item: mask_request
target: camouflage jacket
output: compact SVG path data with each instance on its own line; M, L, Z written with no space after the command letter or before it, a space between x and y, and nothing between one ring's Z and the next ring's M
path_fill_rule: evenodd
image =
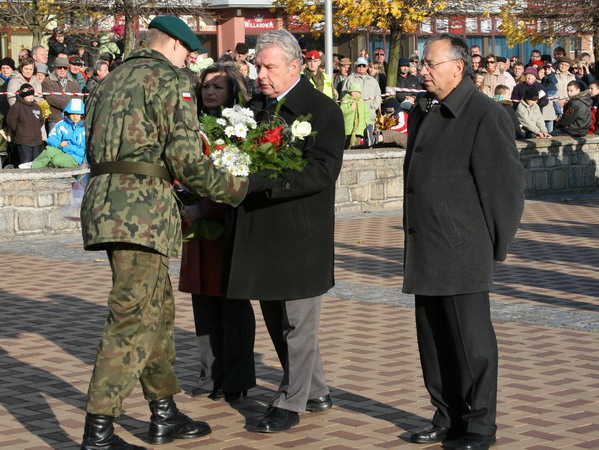
M196 105L188 77L173 65L159 52L145 47L134 51L118 69L110 73L96 89L87 103L86 133L87 137L87 157L90 164L109 161L127 161L149 163L166 167L172 176L191 190L204 197L235 206L244 199L248 185L247 178L233 176L214 167L209 158L203 155L201 141L198 137L199 124ZM171 183L160 178L134 174L110 173L93 177L86 189L81 206L81 218L84 247L89 250L105 249L108 243L125 242L145 246L167 256L177 256L181 241L180 213Z

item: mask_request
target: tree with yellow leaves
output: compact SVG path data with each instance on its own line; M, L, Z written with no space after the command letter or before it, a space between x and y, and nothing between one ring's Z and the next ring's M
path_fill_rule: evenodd
M532 2L524 2L517 0L507 0L501 7L499 15L502 20L500 31L506 36L508 45L511 47L529 40L534 44L552 42L558 35L566 33L574 36L593 35L594 51L594 60L599 62L599 5L597 0L569 0L565 2L561 0L536 0ZM596 64L596 75L599 76L599 65Z
M447 6L446 1L424 0L336 0L333 5L333 24L336 35L343 31L351 31L359 27L372 26L390 30L390 39L387 81L387 86L394 86L396 82L401 45L402 41L407 34L415 31L419 23ZM302 0L274 0L274 5L285 9L288 14L298 14L302 23L314 25L320 24L324 19L324 1L306 2Z

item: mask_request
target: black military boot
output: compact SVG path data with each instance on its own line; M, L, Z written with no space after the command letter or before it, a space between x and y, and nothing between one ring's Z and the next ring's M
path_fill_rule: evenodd
M86 418L83 439L80 449L85 450L147 450L143 447L129 444L116 435L114 432L113 422L114 418L109 416L91 414L87 413Z
M172 397L149 402L150 409L152 413L148 436L148 442L158 445L169 443L177 439L193 439L201 437L211 433L211 429L207 423L195 421L179 411Z

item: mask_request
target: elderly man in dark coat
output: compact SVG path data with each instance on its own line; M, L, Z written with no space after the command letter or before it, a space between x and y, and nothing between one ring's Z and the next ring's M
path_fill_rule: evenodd
M318 334L322 297L334 284L334 214L335 182L341 169L344 139L343 115L335 102L313 87L307 79L300 76L301 52L296 39L284 29L264 33L258 40L256 47L257 81L261 92L249 103L257 112L257 121L268 120L278 100L280 116L290 125L299 117L310 115L308 120L315 135L307 137L299 147L308 163L302 172L288 171L276 180L251 178L255 191L261 179L264 192L248 196L235 211L232 219L231 262L226 289L227 297L259 299L265 322L284 371L282 381L266 414L257 427L257 431L268 433L284 431L299 423L299 413L306 411L322 411L333 407L324 375L318 344Z
M436 409L430 429L412 434L411 441L417 443L432 443L455 437L460 439L455 449L486 449L495 442L498 355L496 339L490 316L489 291L496 262L506 258L509 245L517 230L523 209L523 169L516 150L512 123L502 106L477 91L468 74L470 59L467 46L461 36L442 34L431 38L425 46L422 73L427 93L419 98L409 121L408 142L404 167L404 229L405 233L404 292L415 294L417 335L425 385Z

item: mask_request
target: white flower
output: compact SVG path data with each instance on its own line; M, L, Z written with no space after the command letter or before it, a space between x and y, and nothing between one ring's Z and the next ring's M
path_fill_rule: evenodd
M244 124L237 124L235 127L235 135L240 138L245 139L247 135L248 129Z
M226 142L222 139L217 139L215 142L216 145L224 145L225 143Z
M227 126L224 131L227 137L230 137L235 134L235 127L233 126Z
M226 120L222 118L218 118L216 121L217 124L224 127L225 126L227 125L227 121Z
M312 131L311 125L309 122L296 120L293 123L291 127L291 132L293 136L297 138L302 139L310 135Z

